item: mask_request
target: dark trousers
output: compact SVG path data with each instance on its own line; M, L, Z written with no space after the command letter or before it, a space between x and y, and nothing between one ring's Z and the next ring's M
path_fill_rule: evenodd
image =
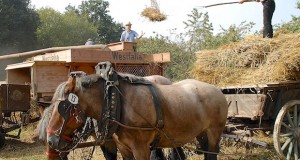
M273 14L275 10L275 1L273 0L264 0L266 1L262 2L263 6L263 25L264 23L263 32L263 38L268 37L266 38L271 38L273 37L273 33L272 20Z

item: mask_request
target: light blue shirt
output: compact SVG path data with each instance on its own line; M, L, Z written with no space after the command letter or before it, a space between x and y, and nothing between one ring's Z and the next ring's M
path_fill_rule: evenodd
M134 42L135 40L135 38L139 37L138 33L132 30L128 31L130 32L126 31L123 31L123 32L120 39L121 42Z
M87 45L93 45L96 44L92 41L88 41L84 44Z

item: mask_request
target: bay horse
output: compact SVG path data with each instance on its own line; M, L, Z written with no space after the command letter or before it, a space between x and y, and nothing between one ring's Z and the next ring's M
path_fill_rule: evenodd
M121 96L120 120L116 121L110 120L118 125L112 136L118 147L124 159L150 160L150 147L156 140L156 146L171 148L178 147L190 142L195 138L200 139L204 133L207 137L207 150L209 153L205 153L205 159L210 160L217 159L217 152L219 151L219 144L224 127L226 122L228 109L226 100L220 89L212 85L192 79L188 79L169 85L152 84L152 90L144 84L133 84L127 79L114 72L109 72L106 74L97 74L85 76L78 78L70 78L65 87L60 90L64 93L60 98L66 100L68 96L73 95L80 105L74 103L72 111L79 109L86 115L95 119L100 120L106 114L105 109L107 103L104 98L108 95L106 91L108 85L117 90ZM55 132L47 132L47 140L49 145L53 148L57 147L64 126L61 111L65 109L60 105L61 101L56 103L47 129ZM155 103L153 99L157 99L161 109L163 123L157 116L157 102ZM117 74L118 80L113 82L108 80L106 75L112 75ZM156 96L152 93L155 89ZM64 134L69 132L65 130ZM130 79L134 79L133 75ZM210 153L214 151L216 154ZM108 104L113 105L114 103Z
M42 117L40 121L39 122L38 129L39 139L43 141L47 140L46 139L46 132L47 128L53 109L54 104L52 104L48 107L43 108L42 112L41 113ZM116 160L117 158L117 148L115 143L110 142L106 142L105 144L100 146L106 159L109 160ZM151 75L153 76L149 76L143 77L143 78L153 83L165 85L169 85L173 83L168 79L162 76L158 75ZM175 160L179 159L184 160L185 156L183 151L181 147L178 147L171 150L170 159ZM54 159L58 158L67 159L67 157L60 157L59 152L51 148L46 144L46 154L48 159ZM151 160L161 160L165 159L165 157L161 149L155 148L151 152ZM55 102L58 98L59 92L55 92L54 96L53 97L52 102ZM57 88L59 91L62 86L66 85L66 82L62 82Z

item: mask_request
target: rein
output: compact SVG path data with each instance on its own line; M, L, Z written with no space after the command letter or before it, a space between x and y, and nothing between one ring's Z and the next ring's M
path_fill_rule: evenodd
M59 157L61 155L59 153L55 153L45 152L45 154L49 157Z

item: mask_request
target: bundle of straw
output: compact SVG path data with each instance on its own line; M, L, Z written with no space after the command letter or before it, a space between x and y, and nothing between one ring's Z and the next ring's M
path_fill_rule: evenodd
M159 21L159 22L164 20L166 19L166 15L160 12L160 10L154 7L149 7L145 8L142 12L141 15L149 19L149 20L154 22L155 21Z
M198 52L198 59L194 67L191 72L195 78L218 86L241 85L248 85L262 83L286 81L300 81L300 34L282 34L272 39L265 39L255 36L250 36L239 42L220 47L219 49L213 50L207 50Z

